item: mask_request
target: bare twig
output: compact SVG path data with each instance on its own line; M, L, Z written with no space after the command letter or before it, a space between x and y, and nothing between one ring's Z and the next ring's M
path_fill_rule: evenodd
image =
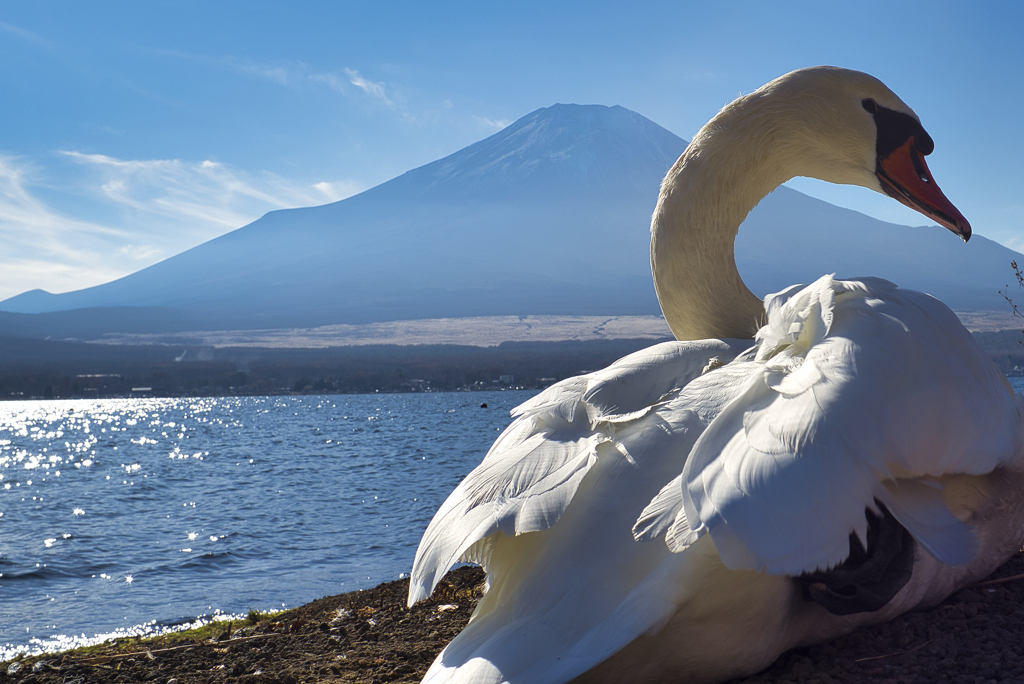
M999 293L1006 300L1010 307L1014 316L1024 318L1024 314L1018 308L1018 307L1008 294L1009 286L1007 285L1004 290L1000 290ZM1018 288L1024 288L1024 273L1018 266L1017 262L1014 260L1010 262L1018 284Z
M1012 576L990 580L984 581L973 585L973 587L981 587L1009 582L1024 579L1024 574L1018 574Z
M199 647L221 647L251 640L286 635L279 633L268 633L225 640L218 642L200 642L154 650L136 651L107 656L98 656L90 658L84 658L81 662L88 664L102 664L113 660L140 656L145 655L151 659L153 655Z

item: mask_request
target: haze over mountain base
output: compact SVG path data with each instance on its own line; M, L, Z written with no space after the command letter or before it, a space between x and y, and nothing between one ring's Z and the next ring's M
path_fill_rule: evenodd
M588 316L495 316L452 319L429 319L353 325L336 325L311 328L217 331L192 331L162 334L107 334L95 342L118 345L200 345L218 348L241 347L275 349L323 349L337 347L384 345L410 346L419 345L448 345L492 347L508 342L541 342L642 339L657 340L672 339L672 333L662 316L622 316L610 317ZM1024 327L1024 320L1016 318L1009 309L1003 312L956 312L965 326L973 332L993 332Z
M432 319L353 325L336 325L313 328L219 331L196 331L166 334L110 334L96 341L111 344L198 344L214 347L303 348L307 349L375 345L450 345L492 347L508 342L541 342L640 339L660 340L673 338L670 329L662 316L626 316L610 317L588 316L496 316L450 319Z

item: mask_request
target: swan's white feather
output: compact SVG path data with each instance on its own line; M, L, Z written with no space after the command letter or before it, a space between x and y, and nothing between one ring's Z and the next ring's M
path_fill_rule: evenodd
M944 304L880 280L839 281L828 276L807 287L795 287L767 299L768 319L752 349L747 341L670 342L630 355L606 370L561 382L514 410L515 421L435 515L418 549L410 593L412 602L428 595L434 584L457 561L479 562L487 570L489 587L468 627L439 655L423 682L499 684L505 682L558 683L580 675L643 635L658 631L699 590L713 591L736 578L713 579L706 574L718 559L727 567L789 576L831 567L848 557L850 533L866 538L865 510L880 500L934 557L950 565L969 562L978 548L971 527L952 514L942 499L942 476L989 472L1012 461L1021 448L1019 400ZM881 389L880 396L864 389L867 384Z
M668 342L626 357L607 369L557 384L514 410L515 421L438 511L422 541L412 573L411 601L427 596L436 582L456 561L480 562L488 573L489 588L470 624L439 657L423 682L561 682L583 673L641 635L658 630L699 583L687 579L708 563L690 548L710 540L725 567L791 575L832 567L848 557L850 533L866 538L865 510L881 501L936 558L948 563L967 563L977 548L971 529L944 506L939 478L947 474L987 472L1011 460L1019 448L1018 404L966 331L949 333L946 306L927 296L901 290L883 280L838 281L826 276L808 287L794 287L767 300L768 319L752 349L746 341ZM863 390L864 382L884 389L885 402ZM946 411L964 411L973 404L972 421ZM979 408L991 418L977 422Z
M949 565L964 565L973 560L979 549L979 543L973 528L956 517L946 504L940 482L935 480L901 478L881 482L883 490L878 493L878 498L913 536L922 543L931 555Z
M803 289L793 288L767 299L768 324L759 332L756 360L743 362L749 379L742 392L725 407L700 437L677 482L666 487L641 514L636 534L649 538L664 530L673 549L680 550L704 533L710 533L726 566L790 575L830 568L847 558L849 533L865 536L864 510L880 500L937 559L952 565L967 563L977 549L969 526L956 519L943 504L938 479L945 475L986 473L1011 462L1021 449L1019 402L1001 375L948 308L929 296L897 288L884 280L838 281L828 276ZM915 482L916 478L931 479L932 489ZM676 520L666 528L666 518L674 512Z
M642 440L626 438L633 424L649 412L660 399L699 376L714 358L726 362L751 344L750 340L728 341L709 340L697 342L669 342L627 356L604 370L560 382L513 410L514 421L501 435L480 464L463 481L438 510L425 533L413 564L410 605L429 595L438 580L458 561L477 562L488 568L489 543L479 543L497 533L513 536L547 529L561 517L584 478L603 453L634 463L651 447Z
M705 416L715 414L727 396L696 391L694 396L704 397L697 406L686 393L691 386L703 384L712 373L689 380L706 365L708 347L674 342L675 353L695 357L690 372L678 376L683 388L655 398L649 408L615 415L614 436L595 446L595 460L564 507L560 519L545 530L516 534L493 533L471 548L484 561L490 584L470 623L438 657L423 682L494 684L505 682L556 683L570 680L612 655L639 636L659 628L675 613L679 596L701 585L687 580L698 555L673 553L662 543L637 544L631 533L632 523L665 481L679 471L706 422ZM673 371L673 366L639 364L623 372ZM725 359L740 350L716 345L714 355ZM600 421L594 429L608 430L608 424ZM660 362L672 359L658 352ZM536 496L543 500L548 490Z

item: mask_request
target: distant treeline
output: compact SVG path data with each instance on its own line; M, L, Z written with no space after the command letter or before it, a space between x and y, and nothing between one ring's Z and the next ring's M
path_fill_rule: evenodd
M542 388L564 378L600 368L629 353L654 344L651 340L601 340L581 342L508 343L488 348L452 345L339 347L324 349L274 349L107 345L0 337L0 399L109 397L114 396L182 396L443 391L506 388Z
M448 345L426 346L370 346L317 349L272 349L109 345L0 337L0 399L117 397L126 396L183 396L444 391L504 388L542 388L567 377L602 368L625 355L653 344L651 340L603 340L580 342L508 343L488 348ZM1024 334L1018 331L974 334L1001 370L1011 375L1024 375Z

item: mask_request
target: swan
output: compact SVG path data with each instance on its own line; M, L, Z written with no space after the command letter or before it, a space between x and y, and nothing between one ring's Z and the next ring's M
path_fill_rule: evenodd
M796 70L729 104L702 128L664 179L652 220L651 263L659 303L676 339L630 355L599 371L561 381L513 410L514 420L438 511L422 537L411 575L409 606L424 598L456 562L479 563L487 572L487 587L470 623L436 658L423 683L717 682L759 671L792 647L816 643L939 601L987 574L1015 552L1024 538L1024 403L949 309L935 299L876 278L838 279L832 275L759 299L746 288L736 268L732 247L741 221L768 192L797 174L867 187L912 207L967 240L971 225L937 187L923 158L934 148L917 115L882 83L868 74L832 67Z

